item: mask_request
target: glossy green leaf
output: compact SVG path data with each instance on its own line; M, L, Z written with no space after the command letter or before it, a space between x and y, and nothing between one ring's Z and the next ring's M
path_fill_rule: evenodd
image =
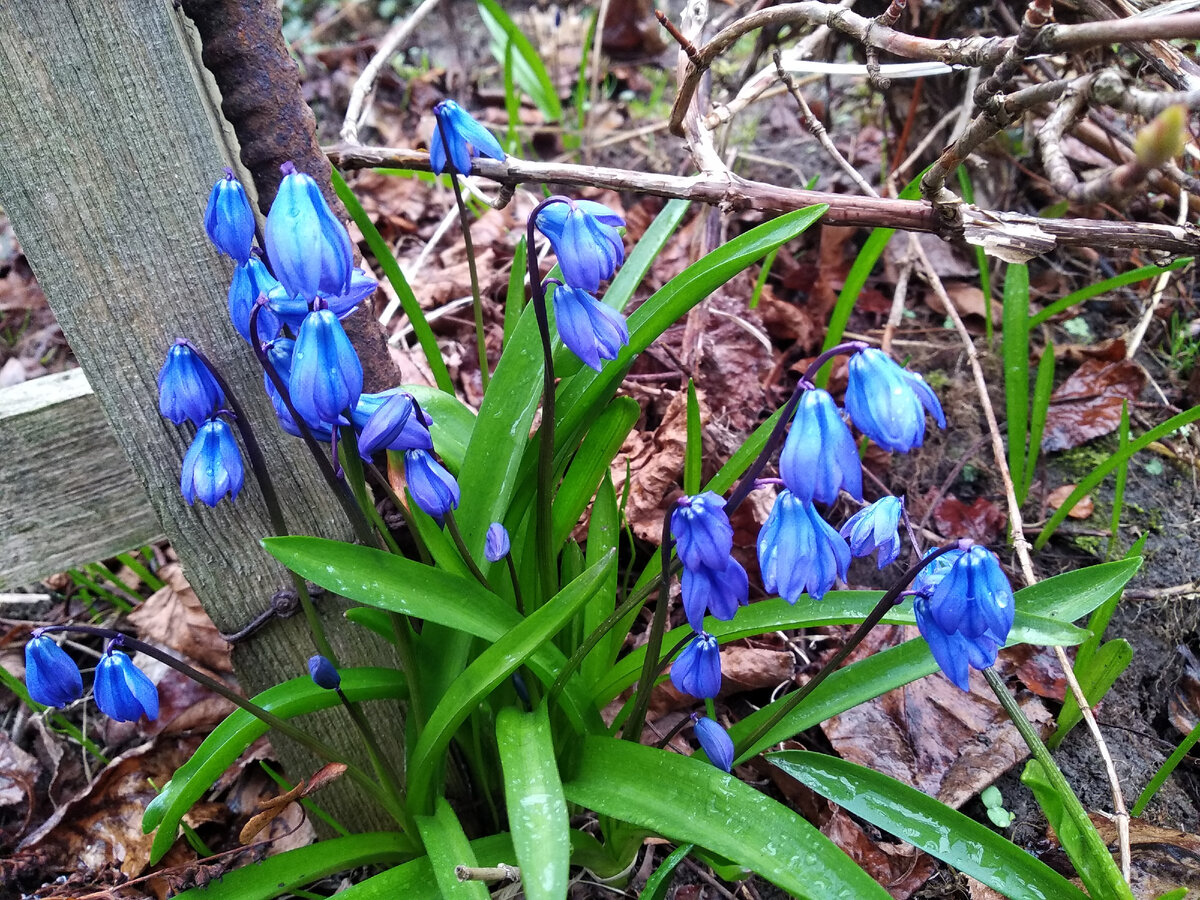
M634 357L643 351L669 327L715 290L773 249L796 237L817 222L827 210L827 206L821 205L785 214L776 219L758 226L707 254L671 280L629 316L630 341L616 360L607 364L599 373L586 369L560 386L556 408L558 434L571 435L580 431L618 387Z
M1086 900L1086 895L1053 869L992 830L914 788L872 770L829 755L803 751L786 751L767 755L767 760L811 789L882 830L889 832L1010 898L1026 900Z
M441 900L442 895L438 889L433 864L427 855L409 862L396 866L337 893L338 900ZM498 834L470 841L469 850L477 866L495 866L501 863L512 864L514 857L512 844L508 834Z
M333 874L365 866L393 864L412 856L418 849L410 838L396 832L376 832L340 837L293 849L237 868L204 886L190 889L175 895L176 900L268 900Z
M1048 345L1043 351L1037 370L1030 414L1029 449L1024 471L1025 477L1019 488L1018 496L1023 503L1028 494L1041 450L1041 444L1053 391L1055 370L1055 357L1053 347Z
M537 51L496 0L477 0L479 11L491 38L493 54L499 63L503 64L506 57L506 46L512 46L513 77L549 122L559 122L562 118L562 108L556 91Z
M481 653L449 687L430 716L409 761L408 800L412 811L419 813L429 810L434 796L436 777L445 751L458 728L477 705L524 662L540 651L544 654L551 645L549 640L558 632L605 581L606 570L616 562L614 553L607 555L583 575L566 586L541 607L509 630L497 641Z
M1035 540L1034 549L1041 549L1080 499L1095 489L1109 473L1150 444L1195 421L1200 419L1200 406L1196 406L1171 418L1140 436L1098 465L1094 471L1080 482L1047 522Z
M506 296L503 330L502 347L506 347L525 307L525 282L527 275L526 238L523 234L515 247Z
M659 256L690 206L690 201L676 198L669 201L658 214L639 240L617 272L602 298L604 303L620 311L624 311L636 289L641 283L654 261Z
M564 786L568 800L605 815L643 827L676 841L695 843L738 862L797 897L819 900L887 898L889 894L817 829L787 807L707 763L669 752L607 737L589 737L584 740L576 766Z
M448 394L453 395L454 389L446 365L431 328L392 251L339 172L335 167L331 173L333 187L353 220L363 235L369 247L400 300L402 308L407 316L433 374L438 388Z
M267 724L238 708L228 715L208 736L187 762L183 764L146 809L142 824L145 833L157 829L151 848L150 862L159 861L175 841L180 821L195 803L256 739L268 731ZM336 693L318 687L308 676L292 679L252 697L253 702L280 718L286 719L339 705L340 701ZM397 670L385 668L349 668L340 670L342 690L352 702L379 699L400 699L407 693L403 677Z
M291 536L265 539L262 545L280 562L304 578L339 595L378 608L408 615L494 643L526 621L518 613L473 579L457 576L377 549L314 537ZM563 707L578 729L594 729L599 722L598 714L586 698L579 682L572 678L563 694ZM529 661L530 669L547 684L551 683L567 660L553 644L548 642L536 649Z
M1067 295L1033 315L1030 320L1030 327L1036 327L1075 304L1130 284L1150 279L1166 272L1179 270L1193 261L1193 257L1184 257L1165 266L1149 265L1100 281Z
M690 495L698 494L700 486L703 448L702 443L702 426L699 405L694 381L689 378L687 388L687 399L686 440L684 467L684 493Z
M637 400L627 397L614 398L591 426L565 473L553 501L552 512L552 533L555 548L561 546L571 532L594 495L604 475L609 472L613 460L641 413Z
M430 433L437 453L452 472L460 472L475 422L475 414L452 394L424 385L402 385L403 389L411 394L424 411L433 418Z
M1200 739L1200 722L1198 722L1157 771L1140 794L1131 811L1132 816L1140 816L1149 802L1169 777Z
M1069 571L1042 581L1016 592L1016 607L1032 614L1062 621L1074 621L1086 615L1114 594L1122 589L1138 570L1142 561L1141 557L1130 558Z
M607 472L593 504L589 520L586 550L588 566L593 565L603 554L617 550L621 533L619 509L611 472ZM584 636L590 635L613 613L617 595L618 567L613 567L608 583L583 607L582 630ZM593 684L609 669L608 640L621 644L621 635L611 633L582 662L580 672L585 685Z
M460 881L455 874L456 867L460 865L474 868L478 864L469 842L457 817L445 798L438 796L433 815L416 817L417 825L431 865L432 873L443 898L447 900L489 900L488 886L479 881Z
M1125 639L1115 639L1100 646L1083 667L1076 666L1076 675L1084 695L1092 707L1099 703L1123 671L1129 666L1133 656L1132 646ZM1082 720L1082 713L1072 693L1068 691L1058 718L1058 725L1055 732L1047 742L1048 747L1055 750L1070 730Z
M509 707L501 710L496 717L496 738L503 772L508 820L526 897L530 900L558 900L567 896L571 850L568 811L556 760L547 708L543 705L528 714Z
M1008 460L1011 477L1018 490L1025 484L1026 442L1029 424L1029 278L1027 265L1009 263L1006 272L1003 296L1003 318L1001 346L1004 370L1004 387L1006 404Z
M695 844L682 844L669 854L648 878L641 894L641 900L665 900L667 890L671 882L671 877L677 867L688 855L694 848Z

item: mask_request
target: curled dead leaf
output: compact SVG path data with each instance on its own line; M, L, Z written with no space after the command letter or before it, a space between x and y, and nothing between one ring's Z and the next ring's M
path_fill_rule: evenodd
M1085 495L1074 504L1067 514L1072 519L1087 519L1094 513L1094 502L1090 495ZM1054 510L1058 510L1068 498L1077 486L1073 484L1059 486L1049 493L1046 500L1048 507Z

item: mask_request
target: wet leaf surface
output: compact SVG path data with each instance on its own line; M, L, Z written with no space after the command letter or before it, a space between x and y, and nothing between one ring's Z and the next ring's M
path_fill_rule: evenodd
M1088 358L1052 395L1041 447L1043 451L1054 451L1072 448L1116 430L1120 423L1123 402L1136 400L1147 383L1146 371L1135 362L1124 360L1106 362Z

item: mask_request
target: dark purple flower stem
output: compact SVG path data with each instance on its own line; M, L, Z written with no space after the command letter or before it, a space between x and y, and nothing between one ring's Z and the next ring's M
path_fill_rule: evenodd
M242 696L218 680L210 677L158 648L115 630L86 625L65 624L48 626L36 629L34 633L66 632L90 635L114 642L114 646L124 646L161 662L201 685L216 693L278 732L291 738L320 758L328 761L341 763L347 766L347 774L363 788L369 796L380 798L383 806L404 826L406 814L402 808L395 809L389 796L380 794L379 787L368 774L333 748L315 738L308 732L277 716Z
M358 539L368 545L374 543L374 534L345 482L338 478L320 443L315 438L304 420L295 409L287 386L272 365L257 330L258 316L262 304L256 303L251 312L249 328L253 338L251 344L262 368L280 396L321 472L341 504Z
M917 575L937 558L950 551L961 548L961 542L955 541L937 548L905 572L883 596L871 612L841 648L821 669L816 675L781 703L775 713L739 743L741 748L735 751L735 760L748 748L752 747L765 735L794 710L834 671L843 663L887 613L904 600L905 592Z
M264 498L273 532L278 536L287 536L289 533L279 500L272 481L265 457L251 427L249 419L233 391L220 372L200 349L188 342L190 348L214 377L224 392L235 422L243 439L253 472ZM304 612L315 646L319 653L337 664L337 658L332 649L311 599L306 583L295 572L288 572ZM255 306L251 316L251 330L255 325L259 307Z
M804 392L814 387L813 380L823 365L829 360L838 355L857 352L869 346L862 342L852 341L840 344L820 354L809 366L785 405L779 418L760 454L749 467L728 498L726 505L727 514L731 515L756 486L755 482L770 459L783 442L787 427Z
M471 284L478 356L480 365L482 390L486 391L490 378L485 338L482 301L470 228L470 216L464 201L453 162L446 128L438 128L445 152L451 183L459 212Z
M668 509L663 521L661 540L662 572L659 585L659 595L649 633L636 698L628 720L622 731L622 738L639 743L659 667L664 633L666 628L669 599L673 542L671 531L671 520L674 509Z
M555 409L555 382L552 339L549 326L545 295L541 279L535 241L536 219L542 210L555 203L568 202L567 198L555 195L541 202L529 215L527 225L527 266L533 302L543 348L544 366L544 381L541 424L539 432L538 485L536 507L535 530L541 589L540 606L556 593L557 575L557 555L554 550L552 528Z

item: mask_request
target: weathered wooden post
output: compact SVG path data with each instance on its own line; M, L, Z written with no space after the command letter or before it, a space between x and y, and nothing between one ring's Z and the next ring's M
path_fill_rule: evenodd
M188 507L180 496L177 472L190 436L158 416L155 379L167 348L177 336L187 336L218 362L249 411L276 477L289 526L295 532L347 539L349 528L302 445L275 428L256 362L229 322L225 297L230 271L208 243L200 221L210 186L234 157L193 58L192 39L171 0L43 0L0 4L0 199L121 447L206 609L222 632L235 632L266 607L273 594L289 585L287 574L257 546L270 529L259 492L250 475L236 506ZM315 651L300 616L272 624L234 653L241 683L251 692L305 672L305 659ZM386 646L344 623L335 600L322 600L322 610L343 663L354 664L387 652ZM321 797L350 826L382 824L376 810L346 793ZM314 718L312 729L335 746L348 743L344 721ZM279 748L301 776L306 764L281 740ZM53 498L29 497L30 503L52 502Z

